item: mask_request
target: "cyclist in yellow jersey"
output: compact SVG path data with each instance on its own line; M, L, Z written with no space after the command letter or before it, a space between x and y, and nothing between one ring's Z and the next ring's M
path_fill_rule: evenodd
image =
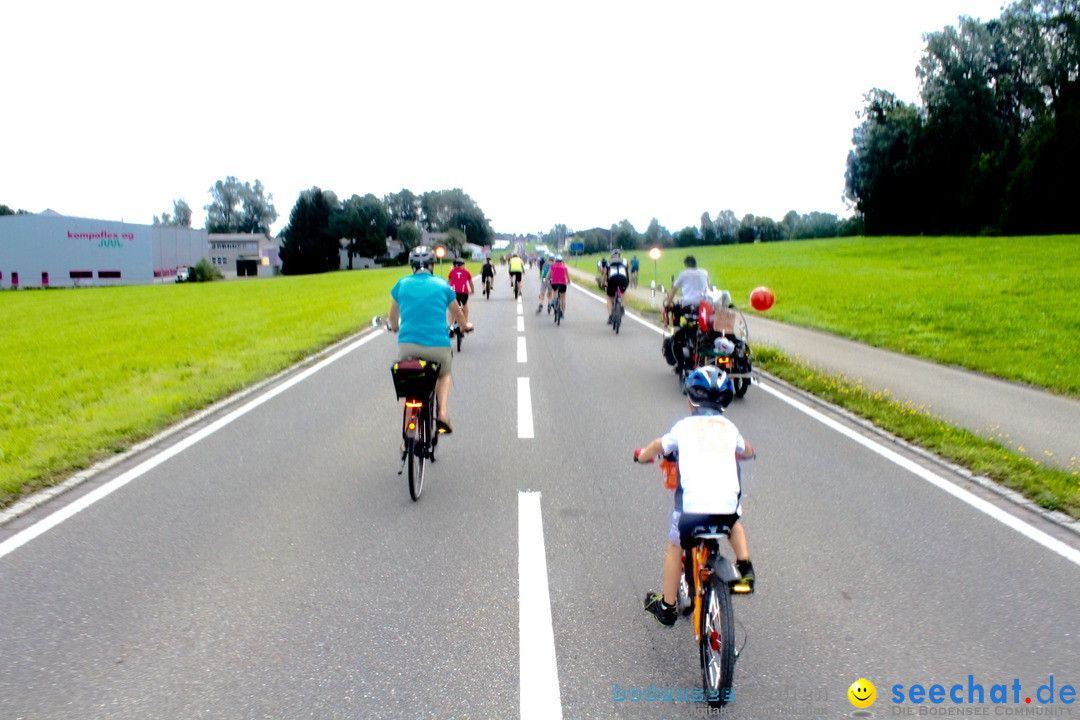
M509 262L508 267L511 278L511 287L513 287L521 282L524 270L524 264L521 258L516 253L512 253Z

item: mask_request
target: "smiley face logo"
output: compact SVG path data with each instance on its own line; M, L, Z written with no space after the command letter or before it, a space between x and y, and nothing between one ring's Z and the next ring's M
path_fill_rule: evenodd
M876 689L874 685L861 677L849 687L848 692L849 701L857 708L864 709L873 704L876 698Z

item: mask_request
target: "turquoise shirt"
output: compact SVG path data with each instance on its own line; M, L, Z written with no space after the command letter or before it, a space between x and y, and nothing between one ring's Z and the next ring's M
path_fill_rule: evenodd
M391 290L392 297L398 303L400 310L400 322L399 343L412 343L427 347L449 347L451 343L446 318L446 313L450 303L456 301L456 296L450 285L442 278L423 272L401 278Z

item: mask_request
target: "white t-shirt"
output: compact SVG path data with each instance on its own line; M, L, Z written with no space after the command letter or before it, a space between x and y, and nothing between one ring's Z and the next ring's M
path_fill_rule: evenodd
M673 285L673 290L682 290L681 305L698 304L703 298L709 287L708 272L699 268L685 268L677 277Z
M719 414L702 414L687 417L679 421L661 439L663 452L667 454L677 450L682 494L682 512L696 514L741 514L741 485L736 455L745 451L745 442L735 425Z

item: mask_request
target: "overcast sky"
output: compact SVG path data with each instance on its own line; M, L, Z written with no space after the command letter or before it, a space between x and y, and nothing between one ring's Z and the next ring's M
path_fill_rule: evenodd
M203 227L210 186L229 175L265 184L281 216L272 229L281 230L300 191L316 185L340 196L461 188L479 204L497 232L538 232L562 222L576 231L628 219L642 232L653 217L673 232L725 209L780 218L788 211L850 214L843 201L845 161L866 91L879 86L910 102L919 99L915 69L924 47L922 35L955 23L961 14L988 20L1001 14L1002 0L900 0L596 2L592 1L246 2L187 0L183 3L36 0L5 5L0 40L2 83L0 204L37 212L49 208L68 215L148 224L181 197L193 208L193 226Z

